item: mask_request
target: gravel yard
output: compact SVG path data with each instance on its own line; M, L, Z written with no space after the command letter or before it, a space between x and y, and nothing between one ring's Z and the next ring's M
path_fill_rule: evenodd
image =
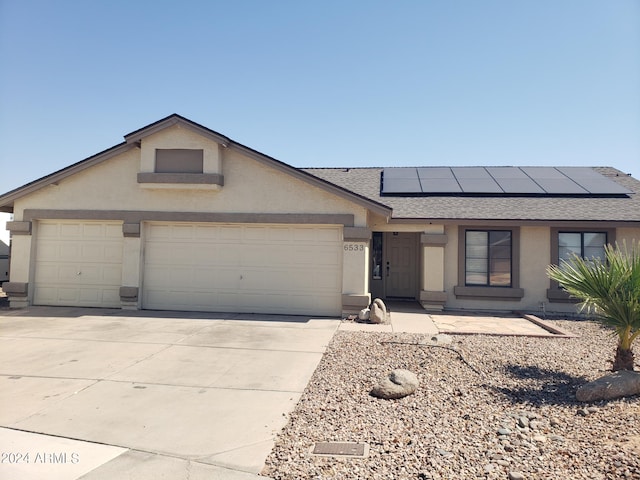
M556 321L549 322L580 337L567 339L469 335L453 335L452 349L426 346L430 338L421 335L359 332L337 332L267 461L263 474L276 479L535 479L640 479L640 397L588 404L579 403L574 399L577 387L606 373L615 352L615 336L592 321ZM378 379L397 367L407 369L419 375L420 385L416 393L399 400L374 399L369 392ZM316 442L366 442L370 448L368 458L328 457L310 455Z

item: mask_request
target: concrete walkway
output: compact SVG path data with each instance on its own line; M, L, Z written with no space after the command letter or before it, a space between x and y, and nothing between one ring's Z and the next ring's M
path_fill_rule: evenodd
M428 312L421 308L417 302L390 302L388 306L389 312L389 324L373 324L354 321L346 321L340 324L339 331L359 331L435 335L439 333L456 334L479 334L509 336L555 337L572 335L558 330L532 315L502 314L491 315L486 313L470 312Z
M0 443L3 452L13 452L12 463L0 463L0 478L84 480L102 480L117 478L152 479L210 478L246 480L256 478L273 446L274 439L286 423L339 324L338 319L230 314L196 314L168 312L128 312L107 310L32 307L23 311L0 311Z

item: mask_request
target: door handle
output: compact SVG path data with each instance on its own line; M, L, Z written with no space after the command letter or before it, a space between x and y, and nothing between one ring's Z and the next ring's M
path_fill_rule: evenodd
M388 277L390 274L390 264L388 261L386 264L386 276Z

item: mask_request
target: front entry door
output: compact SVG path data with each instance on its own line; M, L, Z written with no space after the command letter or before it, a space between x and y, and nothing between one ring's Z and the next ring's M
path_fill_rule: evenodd
M415 298L417 290L417 237L415 233L409 233L396 232L392 233L388 233L386 239L386 263L385 267L386 271L386 297L396 297Z

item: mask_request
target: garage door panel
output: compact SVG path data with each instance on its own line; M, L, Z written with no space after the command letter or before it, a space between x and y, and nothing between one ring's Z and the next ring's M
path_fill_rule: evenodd
M74 261L80 258L82 254L80 245L76 243L66 243L62 241L50 245L46 250L45 255L49 256L50 258L60 260Z
M84 245L80 245L80 259L84 260L85 259L96 259L105 260L105 249L103 245L95 244L86 244Z
M70 223L66 224L59 224L57 229L57 233L58 237L63 238L69 237L70 238L77 238L82 236L82 227L80 223Z
M234 268L226 267L228 268L217 268L214 270L215 274L213 278L214 282L210 285L204 284L200 285L198 289L205 291L209 291L221 289L237 290L241 287L240 283L241 281L239 272Z
M267 241L274 243L289 243L291 239L292 231L291 233L291 228L287 227L273 227L267 230Z
M38 221L36 233L36 259L34 289L34 304L47 305L112 307L120 307L119 289L122 282L122 251L123 245L122 224L117 222L69 221L51 221Z
M336 278L331 272L316 271L313 277L313 284L314 288L318 290L319 293L328 291L331 292L341 289L341 279Z
M35 275L35 282L36 284L44 282L53 282L57 281L59 272L59 267L56 265L40 265L39 268L36 268Z
M218 281L219 274L217 271L207 268L198 268L193 270L192 274L193 276L193 280L196 285L217 285Z
M157 243L146 245L145 252L145 257L149 263L155 265L168 264L172 262L171 258L172 252L172 247L163 244ZM175 254L179 254L176 251Z
M57 224L49 224L39 223L37 233L39 238L44 238L42 239L51 238L59 238L60 234L60 226Z
M265 244L267 240L267 228L260 226L249 226L244 229L244 237L243 237L246 242L252 242L261 244Z
M206 310L337 315L341 309L342 255L342 230L338 227L271 225L225 225L185 224L178 230L174 224L150 224L146 230L143 308ZM169 274L172 282L159 282L158 276ZM162 265L167 270L157 270ZM181 239L177 239L179 230Z
M111 285L117 285L119 292L119 287L122 282L122 272L121 265L108 265L103 267L102 272L102 279L104 283Z
M106 233L103 225L95 224L87 224L82 226L83 232L83 238L104 238Z
M79 289L74 288L70 288L60 287L53 290L54 300L60 302L65 302L70 305L75 305L79 303L79 296L80 298Z
M242 228L238 226L222 226L217 229L217 238L221 241L234 244L242 240Z
M182 265L195 264L193 252L185 251L183 244L173 243L167 243L165 244L156 244L148 245L145 254L147 261L155 265L173 265L177 263Z
M205 241L209 239L218 237L218 227L215 226L200 225L193 227L192 236L193 234L193 239L198 240L205 240Z
M239 245L227 246L226 245L222 246L211 246L210 248L215 249L216 256L211 259L214 260L213 265L227 266L236 267L241 264L243 256L243 249Z

